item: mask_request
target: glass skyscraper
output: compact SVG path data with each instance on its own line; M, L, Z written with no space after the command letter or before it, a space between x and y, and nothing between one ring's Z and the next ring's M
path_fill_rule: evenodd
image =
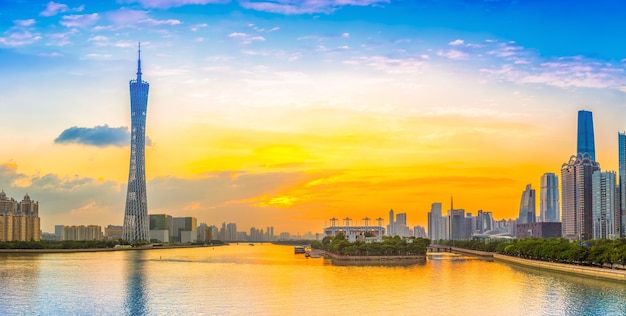
M137 75L136 79L130 81L131 125L130 162L128 183L122 239L132 242L141 241L149 241L149 218L147 212L147 203L145 171L145 138L146 114L149 88L149 84L142 79L140 52L140 46L138 52L138 62Z
M560 210L559 197L558 178L556 174L552 173L544 173L541 178L540 199L540 217L542 222L560 222Z
M577 151L577 154L581 154L588 153L592 160L596 161L595 151L594 134L592 112L583 110L578 111Z
M518 221L519 224L523 224L532 223L536 222L535 218L536 214L535 209L535 190L531 188L531 184L528 184L522 194L522 199L521 197L520 205Z

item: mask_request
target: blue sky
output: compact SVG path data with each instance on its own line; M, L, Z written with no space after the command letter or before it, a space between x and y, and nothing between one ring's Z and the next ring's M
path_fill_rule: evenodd
M77 1L5 1L0 2L0 105L4 120L1 128L0 185L10 196L19 197L26 191L47 206L42 228L49 231L54 224L121 224L128 158L128 81L136 75L136 43L141 40L144 79L151 83L148 111L148 192L150 213L197 216L201 223L239 222L243 227L276 225L278 230L315 231L330 217L385 215L389 208L408 213L410 224L423 224L431 202L447 201L452 192L469 212L492 211L498 219L516 216L522 190L528 182L537 187L542 172L557 172L575 150L576 111L583 109L594 111L598 159L605 170L617 169L616 132L626 129L626 56L623 38L625 4L617 1L379 1L375 0L261 1L159 0L81 2ZM181 198L169 198L149 192L168 192ZM373 191L372 200L362 199L363 191Z

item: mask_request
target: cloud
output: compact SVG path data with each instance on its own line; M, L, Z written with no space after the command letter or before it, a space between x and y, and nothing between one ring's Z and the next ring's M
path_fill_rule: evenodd
M229 38L239 41L243 44L249 44L255 41L265 41L265 38L261 36L257 36L239 32L233 32L228 35L228 39Z
M598 62L585 60L580 57L562 57L554 60L542 63L538 65L526 64L507 64L495 69L481 69L482 72L500 80L510 81L522 84L543 84L563 88L614 88L618 90L626 84L625 72L623 68L617 68L612 65Z
M0 37L0 45L10 46L12 47L25 45L34 43L41 39L41 37L39 34L24 30L10 30L6 32L5 31L4 36Z
M104 14L105 18L110 21L117 25L130 25L134 24L138 21L148 19L148 15L146 11L140 10L133 10L125 8L121 8L121 9L113 11L108 12Z
M13 21L15 25L23 27L26 27L34 25L37 22L33 19L28 19L26 20L15 20Z
M145 19L138 22L141 23L148 24L153 26L164 25L178 25L182 23L181 21L175 19L161 20L149 19Z
M458 39L449 43L450 46L460 46L464 44L464 40Z
M109 127L107 124L102 126L96 126L92 128L80 127L74 126L63 131L53 142L60 144L67 143L74 143L100 147L113 146L123 147L129 145L130 135L128 127Z
M437 55L445 57L449 59L456 60L460 60L467 59L470 55L466 53L459 50L451 49L452 50L444 51L439 51L438 50Z
M366 56L344 61L345 64L356 65L364 64L374 69L392 74L399 74L418 73L423 70L425 63L424 61L413 59L415 58L392 58L384 56Z
M297 14L303 14L324 13L328 14L333 12L344 6L364 6L377 5L390 2L390 0L274 0L270 1L264 0L260 1L246 0L241 0L240 5L245 8L248 9L288 15Z
M100 18L97 12L92 14L78 15L71 15L63 16L60 24L67 27L85 27L90 25L96 22Z
M147 8L166 9L174 7L179 7L189 5L195 5L218 4L223 4L230 3L230 0L130 0L126 2L133 3L138 3Z
M80 12L84 9L84 5L74 8L69 8L66 4L56 3L52 1L50 1L47 5L46 9L39 14L42 16L53 16L59 13L68 12Z

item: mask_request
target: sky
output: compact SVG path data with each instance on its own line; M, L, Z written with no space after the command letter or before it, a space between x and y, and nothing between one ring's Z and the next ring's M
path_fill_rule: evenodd
M454 206L475 214L479 210L493 212L495 219L517 218L522 193L528 183L539 191L541 174L551 171L560 176L560 168L576 151L576 112L583 109L593 111L597 160L603 170L617 170L617 132L626 130L626 45L623 40L625 3L617 1L391 0L187 0L50 1L0 0L0 188L19 201L27 193L40 203L41 230L52 233L54 225L122 225L129 163L130 122L129 85L137 70L137 42L141 42L143 79L150 83L147 119L146 175L149 213L195 217L206 224L237 223L239 231L273 226L276 233L320 232L331 218L352 218L351 224L362 224L365 217L387 219L389 210L407 214L408 226L425 225L432 202L443 202L444 214L454 196Z

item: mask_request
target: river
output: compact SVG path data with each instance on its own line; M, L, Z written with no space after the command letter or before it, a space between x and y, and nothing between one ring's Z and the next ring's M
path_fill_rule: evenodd
M42 315L340 315L626 315L626 284L527 269L502 263L449 254L433 255L426 263L409 266L334 266L329 259L309 258L293 253L293 247L267 244L242 244L219 247L211 247L108 252L45 254L0 254L0 315L37 314Z

